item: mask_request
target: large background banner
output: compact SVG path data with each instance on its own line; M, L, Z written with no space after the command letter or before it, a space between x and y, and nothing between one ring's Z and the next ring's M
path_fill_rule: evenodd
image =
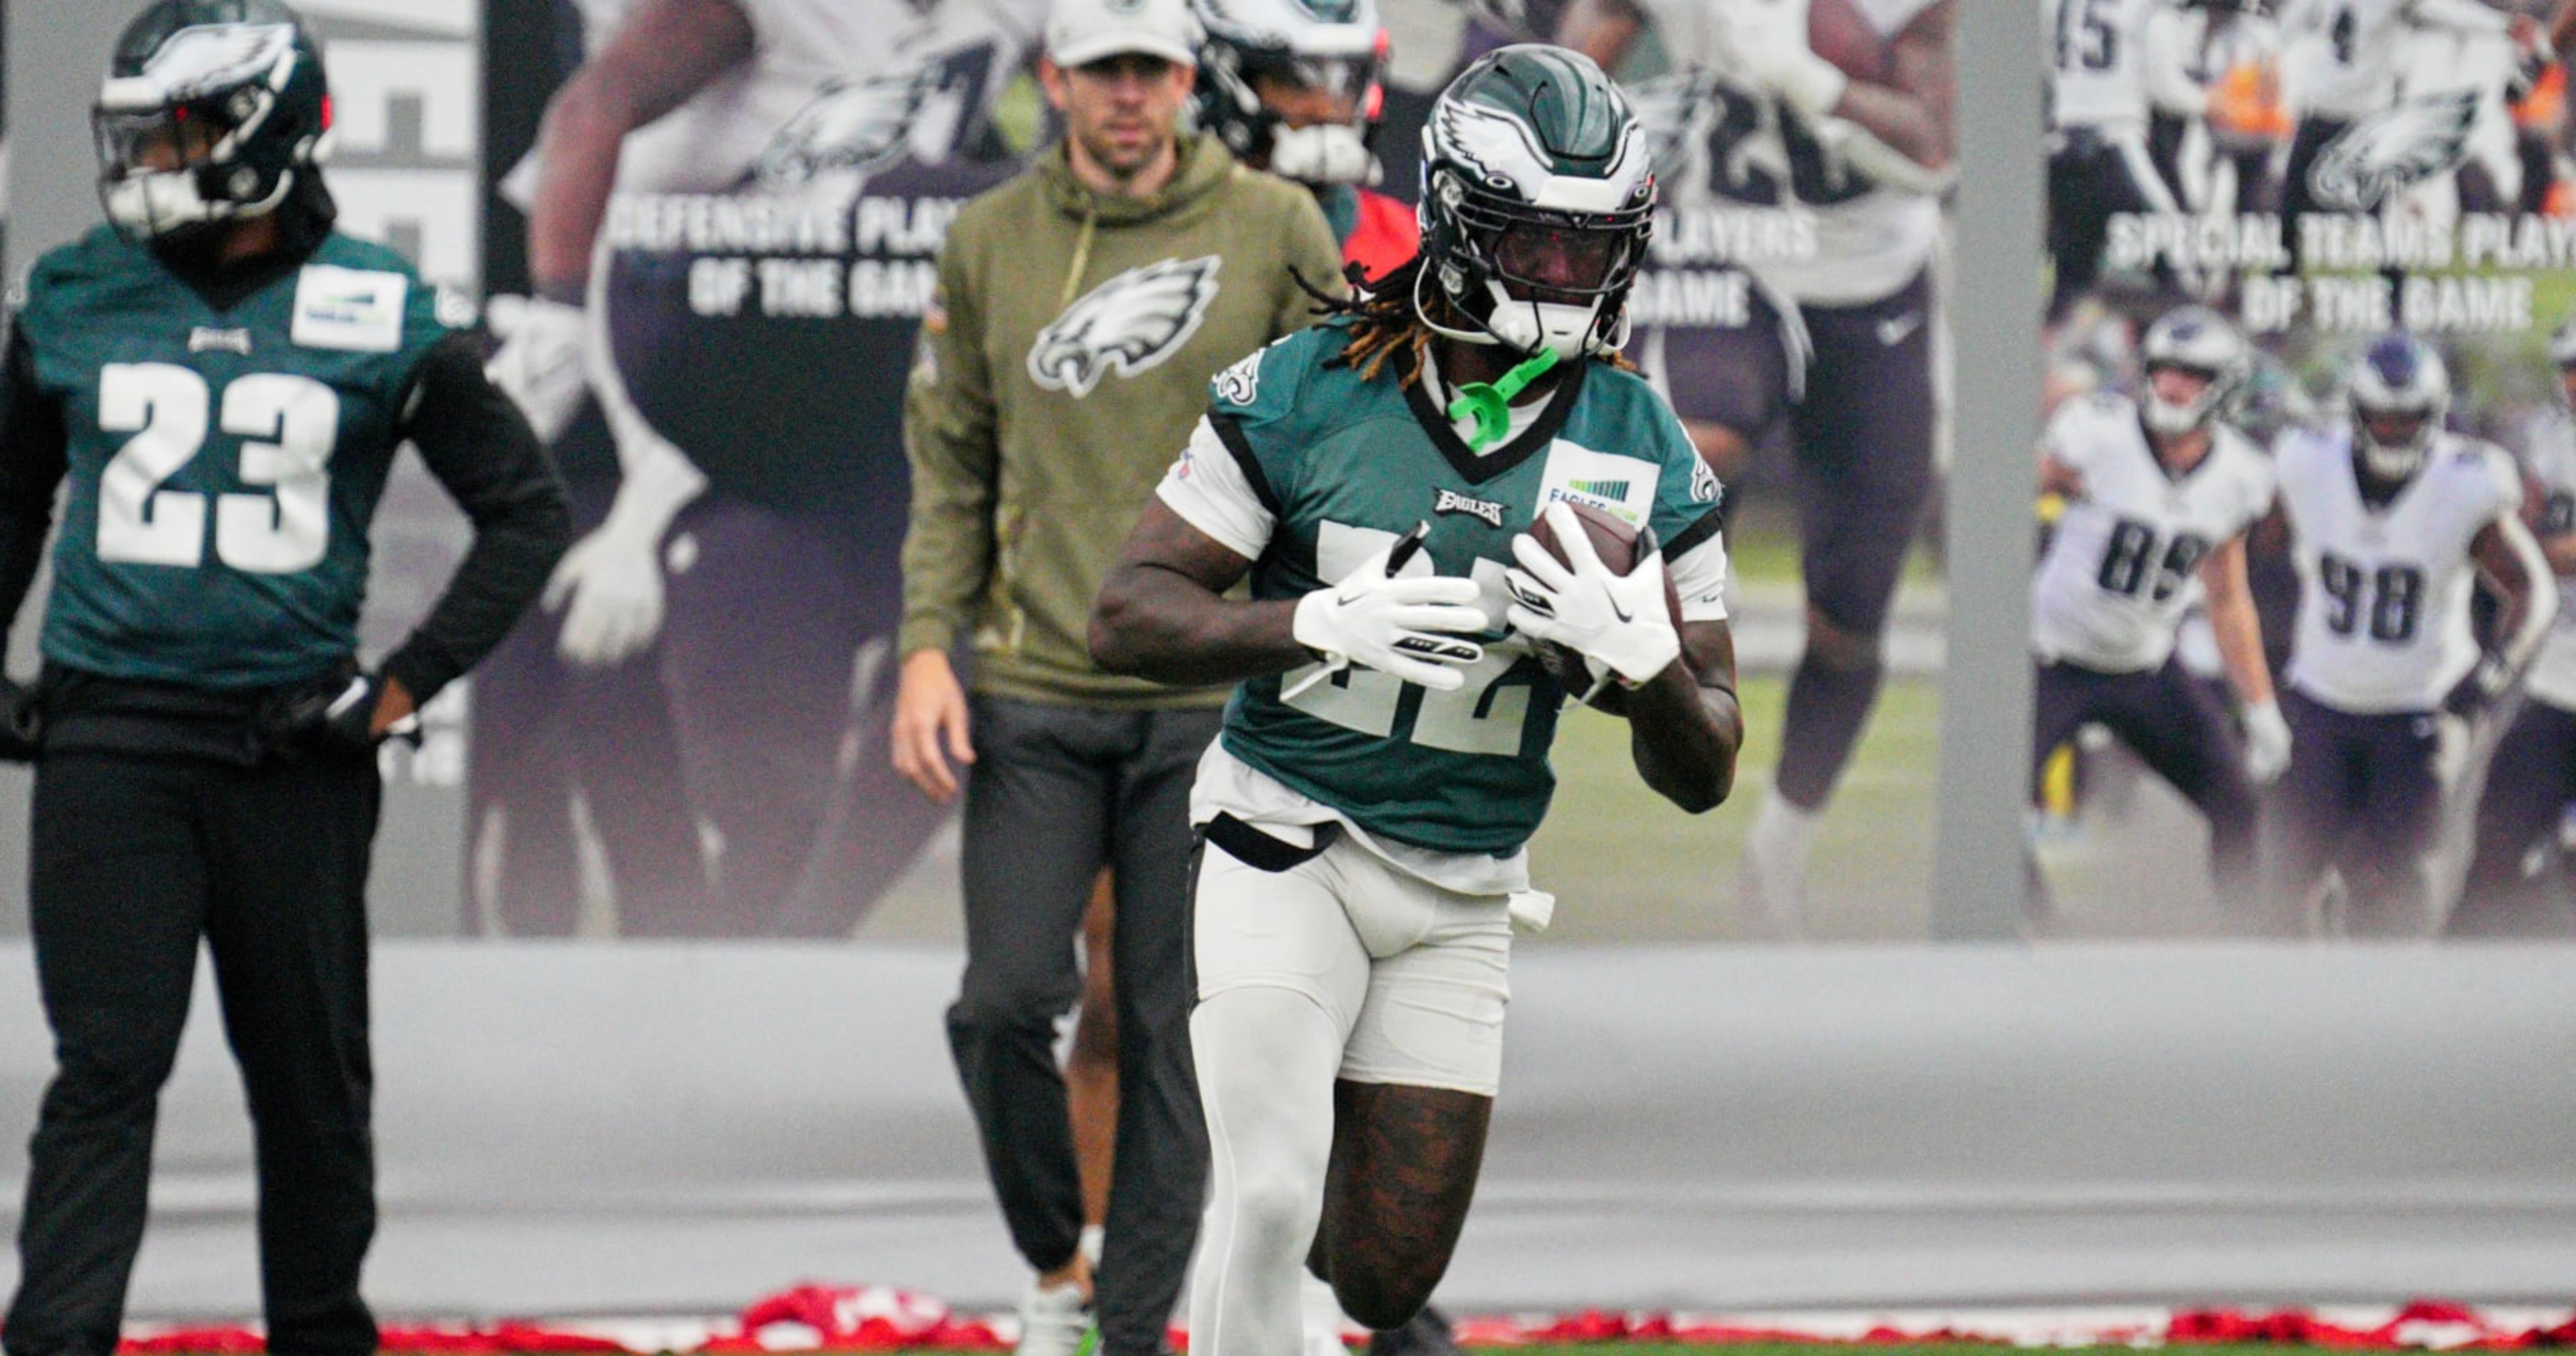
M947 1L860 32L823 0L755 0L697 8L699 28L666 24L620 0L491 0L485 261L496 329L514 369L575 374L556 444L586 537L539 615L477 674L471 719L469 930L509 936L954 937L954 854L941 812L888 772L884 744L906 499L899 416L907 358L945 225L963 199L1011 174L1051 134L1029 69L1041 7ZM1735 804L1694 821L1649 794L1630 770L1624 726L1593 715L1568 721L1558 749L1564 792L1534 854L1570 936L1595 940L1924 936L1943 596L1931 539L1944 389L1939 288L1952 0L1819 0L1813 24L1833 58L1906 112L1890 130L1798 113L1709 36L1696 5L1548 4L1486 12L1437 0L1393 0L1384 190L1411 200L1429 99L1467 61L1504 41L1561 38L1596 54L1626 81L1656 147L1668 205L1634 296L1631 355L1667 393L1732 491L1738 646L1752 731ZM1746 840L1774 783L1795 804L1761 908L1747 905ZM597 89L652 80L658 119L603 117ZM694 470L704 491L660 492Z
M1455 1312L2163 1300L2393 1299L2416 1293L2561 1303L2576 1256L2576 1185L2562 1130L2576 1112L2569 966L2559 948L1979 947L1574 946L1613 916L1642 936L1727 932L1734 848L1763 786L1750 776L1737 801L1706 820L1648 819L1642 794L1564 822L1603 847L1556 930L1514 958L1513 1035L1478 1207L1441 1298ZM379 943L373 995L383 1218L366 1281L389 1317L719 1313L799 1277L916 1286L972 1310L1008 1310L1024 1283L983 1176L940 1026L959 960L953 944L608 946L458 940L462 792L406 767L389 797L373 892L379 920L436 936ZM1981 191L1958 201L1961 332L1981 339L1959 376L1960 452L1946 509L1952 584L2010 569L2004 586L1954 589L1932 925L1939 936L2001 936L2018 921L2020 766L1985 777L2028 712L2010 693L2029 667L2007 602L2025 596L2037 162L2032 13L1984 2L1962 8L1963 154ZM159 1122L153 1222L131 1293L137 1318L242 1318L258 1308L248 1132L212 993L202 993ZM344 154L333 178L350 204L432 255L428 211L449 198L399 191L477 175L434 138L432 71L478 71L475 3L308 1L334 45L401 44L368 81L342 74L340 99L381 106L382 145ZM95 222L85 114L123 6L13 0L6 13L15 262ZM1848 936L1864 919L1828 904L1831 875L1912 851L1885 916L1921 934L1922 849L1905 847L1931 796L1922 738L1889 756L1886 712L1843 783L1844 841L1818 854L1817 932ZM0 941L0 1234L14 1227L26 1136L51 1060L25 940ZM1409 4L1394 14L1402 89L1427 93L1474 30L1467 10ZM553 5L531 5L488 46L574 69ZM0 769L0 900L17 895L25 774ZM899 887L861 935L933 935L946 923ZM1570 775L1563 813L1626 789L1606 746L1588 782ZM528 141L536 112L490 86L492 138ZM1857 816L1863 789L1903 774L1912 815ZM1748 574L1764 461L1744 477ZM580 922L604 936L616 917L593 882ZM493 290L524 294L526 273L493 252ZM1776 746L1777 697L1756 712L1757 746ZM526 223L490 206L494 239L525 239ZM1796 603L1786 612L1775 675L1795 656ZM706 252L749 259L812 252L747 246ZM1549 861L1574 862L1585 842L1550 840ZM2162 875L2133 892L2141 910L2168 891ZM398 191L359 202L373 174ZM406 623L370 619L371 645Z
M2412 713L2393 738L2416 749L2364 756L2322 734L2362 726L2311 710L2287 773L2253 804L2222 786L2245 749L2231 724L2213 747L2192 744L2204 720L2169 698L2150 716L2106 699L2057 750L2039 750L2037 856L2053 897L2037 925L2049 935L2569 935L2561 812L2571 798L2562 754L2540 727L2516 727L2517 696L2451 717L2396 675L2459 679L2496 626L2497 582L2482 569L2456 570L2466 533L2497 510L2471 504L2501 477L2512 515L2544 537L2569 530L2571 424L2546 335L2576 317L2576 172L2570 160L2567 77L2545 34L2558 0L2393 5L2317 0L2271 5L2155 0L2043 0L2050 29L2049 244L2055 283L2046 314L2046 458L2083 469L2086 489L2041 504L2058 537L2039 576L2037 649L2080 668L2104 641L2083 634L2093 591L2194 599L2174 656L2179 689L2200 688L2204 712L2242 706L2245 684L2228 680L2227 607L2204 593L2205 563L2229 551L2240 527L2166 531L2153 500L2209 495L2189 474L2121 486L2133 456L2153 323L2193 305L2209 307L2249 339L2252 359L2220 415L2284 481L2280 515L2242 537L2263 669L2340 711ZM2393 500L2368 507L2355 495L2353 383L2396 371L2365 354L2379 337L2401 329L2425 342L2447 369L2449 439ZM2229 880L2228 858L2258 840L2275 863L2313 835L2296 828L2333 759L2344 811L2319 888L2284 879L2266 908ZM2063 666L2042 676L2042 737L2065 735L2076 692L2110 689ZM2487 765L2499 744L2531 754L2488 783ZM2567 559L2563 540L2537 582L2544 606ZM2438 818L2421 851L2378 852ZM2483 833L2490 860L2464 886ZM2392 892L2372 875L2410 876Z

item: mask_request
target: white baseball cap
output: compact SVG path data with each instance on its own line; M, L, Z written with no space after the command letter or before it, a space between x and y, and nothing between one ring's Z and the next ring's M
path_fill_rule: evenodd
M1047 54L1057 66L1068 69L1122 53L1141 53L1194 67L1203 31L1186 0L1052 0L1045 31Z

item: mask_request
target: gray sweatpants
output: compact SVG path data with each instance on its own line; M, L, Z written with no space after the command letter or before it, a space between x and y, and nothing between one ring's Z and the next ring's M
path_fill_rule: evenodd
M1186 809L1195 766L1222 721L1219 710L1114 711L977 696L970 711L977 758L967 783L962 864L967 956L960 996L947 1015L950 1042L1005 1218L1019 1252L1040 1272L1066 1265L1079 1245L1080 1194L1065 1088L1054 1054L1055 1024L1077 1001L1080 989L1075 943L1093 881L1104 863L1114 870L1116 914L1112 946L1117 1003L1120 1104L1104 1254L1095 1282L1096 1312L1107 1356L1145 1356L1162 1351L1198 1226L1207 1172L1206 1137L1187 1037L1192 994L1187 931L1191 836Z

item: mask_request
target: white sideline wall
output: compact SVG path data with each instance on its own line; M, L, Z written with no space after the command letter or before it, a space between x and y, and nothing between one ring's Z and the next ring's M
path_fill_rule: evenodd
M1482 1191L1441 1302L1467 1312L1602 1306L1700 1309L2090 1302L2567 1301L2576 1266L2576 1010L2564 951L2526 948L2171 946L1628 949L1538 945L1517 958L1506 1077ZM388 1317L723 1313L800 1279L902 1285L977 1311L1008 1309L1025 1280L985 1186L941 1031L960 958L949 948L396 943L380 945L374 974L384 1215L368 1289ZM202 993L162 1117L152 1225L132 1293L137 1318L245 1317L256 1313L247 1128L210 993ZM47 1051L24 945L0 947L0 1223L13 1227Z

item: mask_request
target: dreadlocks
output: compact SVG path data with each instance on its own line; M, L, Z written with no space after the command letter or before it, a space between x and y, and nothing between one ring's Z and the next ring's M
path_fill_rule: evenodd
M1358 262L1347 263L1343 274L1350 292L1346 298L1321 291L1294 274L1296 283L1318 302L1314 313L1325 318L1348 317L1352 321L1350 339L1328 365L1355 369L1363 382L1375 380L1391 355L1402 349L1413 358L1399 383L1410 387L1424 369L1423 359L1434 333L1417 313L1415 300L1426 258L1418 252L1412 259L1372 279ZM1622 371L1638 370L1621 353L1606 352L1597 356ZM1427 304L1450 310L1445 294L1436 291Z

